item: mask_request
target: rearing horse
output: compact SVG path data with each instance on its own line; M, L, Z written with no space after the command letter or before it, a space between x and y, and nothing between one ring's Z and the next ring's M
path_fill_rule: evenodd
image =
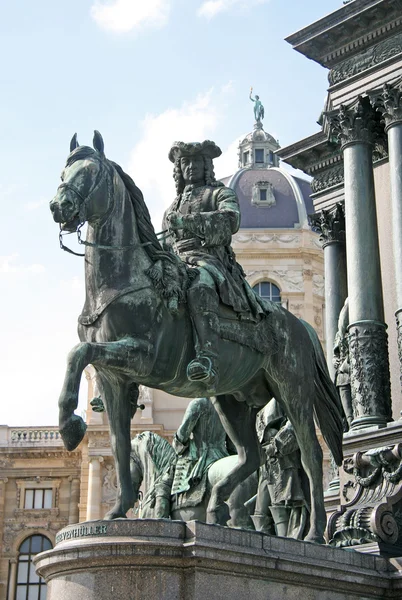
M110 519L124 517L135 501L130 475L130 422L136 409L137 390L139 384L184 397L200 397L205 395L204 383L187 380L186 367L195 355L191 323L185 303L180 303L178 313L174 315L161 289L150 275L155 264L178 260L164 252L156 236L141 192L119 166L105 158L102 136L95 131L94 148L79 146L74 135L60 185L50 205L54 220L65 230L74 232L83 221L88 223L85 257L86 298L78 329L80 341L69 353L66 375L59 401L59 423L61 435L68 450L76 448L85 434L86 424L73 412L77 407L81 373L89 363L94 366L110 424L111 442L118 480L118 495L114 506L106 516ZM325 439L337 463L342 461L342 422L340 402L335 388L329 377L323 353L317 336L312 327L276 304L268 303L267 310L276 344L275 351L263 353L229 339L221 339L219 345L219 384L216 397L212 399L225 429L235 446L239 457L236 467L213 488L208 508L208 522L226 524L229 517L226 501L235 487L257 469L262 461L255 425L256 414L273 396L282 405L295 430L304 469L310 481L311 497L311 525L306 540L322 543L326 522L322 477L322 451L315 432L313 412L317 419ZM225 321L234 324L239 332L245 325L226 312Z

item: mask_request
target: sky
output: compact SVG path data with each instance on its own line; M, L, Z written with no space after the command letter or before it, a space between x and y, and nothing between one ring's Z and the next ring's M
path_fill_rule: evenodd
M253 106L248 97L251 85L265 106L264 128L285 146L319 130L316 122L323 107L327 88L327 71L293 50L283 38L342 6L342 0L59 0L16 0L0 3L0 189L1 211L0 260L1 335L0 360L0 424L27 426L57 425L57 402L63 379L67 353L77 342L76 323L84 301L84 260L60 251L58 243L58 228L51 218L48 205L60 181L59 177L69 151L69 141L76 131L81 144L91 145L94 128L103 134L106 156L123 166L143 191L156 231L160 230L162 213L174 198L172 166L166 155L174 140L195 141L212 138L224 152L214 163L217 177L228 176L237 170L237 146L239 139L253 129ZM78 415L86 407L86 394L83 382Z

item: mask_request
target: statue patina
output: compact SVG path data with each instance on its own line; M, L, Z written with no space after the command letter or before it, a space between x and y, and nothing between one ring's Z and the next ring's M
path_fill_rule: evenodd
M249 98L254 104L254 116L257 123L261 123L261 122L264 118L264 107L261 102L258 95L255 95L255 98L252 97L253 88L251 86Z
M219 302L233 310L239 318L258 322L264 311L258 296L251 290L245 279L243 271L236 261L231 245L232 235L238 231L240 224L240 208L235 192L215 179L212 159L220 156L222 150L213 142L208 140L201 143L174 142L168 157L174 164L174 177L176 185L176 199L165 213L164 226L172 234L164 244L179 256L189 266L195 268L194 277L187 292L187 301L193 326L196 357L187 366L187 376L190 381L202 381L206 384L209 395L213 395L219 382L218 351L220 333Z
M333 355L333 363L335 370L335 384L338 389L342 404L346 420L346 428L349 429L354 418L351 392L350 375L349 346L348 330L349 322L349 309L348 298L346 298L343 308L341 310L338 321L338 330L335 336Z
M293 428L277 401L273 398L259 414L261 442L266 459L259 472L259 481L255 512L252 517L256 530L291 538L303 539L308 523L308 487L307 478L302 467L299 448Z
M85 221L88 225L85 247L85 275L86 297L78 328L80 342L69 353L65 378L59 401L59 428L66 448L73 451L85 436L86 424L76 413L82 371L91 363L96 371L99 390L108 415L118 488L116 502L106 517L110 519L124 517L135 501L130 471L130 421L137 408L138 384L160 389L175 395L194 398L205 396L209 383L188 376L187 366L197 357L194 347L193 328L187 304L187 289L202 276L197 266L188 265L182 258L162 247L155 233L141 192L130 177L115 163L106 158L102 136L96 131L92 148L78 145L76 135L72 140L61 183L50 206L55 221L66 231L79 231ZM236 466L213 487L207 511L207 522L225 524L230 517L226 502L237 485L259 468L262 456L255 426L256 413L274 396L284 409L293 426L300 449L303 466L309 478L311 494L311 518L307 540L323 543L326 522L322 478L322 451L316 435L313 415L314 411L324 437L338 464L342 462L342 411L336 388L330 379L321 346L314 329L278 305L262 301L264 314L258 323L239 318L239 312L220 303L219 337L213 338L217 348L213 366L219 375L216 381L214 404L225 430L235 446L239 457ZM211 213L211 222L220 221L220 211L211 206L205 213ZM196 234L209 246L209 226ZM221 274L223 288L227 285L225 272L217 267L216 272ZM230 229L224 213L221 227L229 234ZM194 222L205 221L202 213L194 215ZM223 247L220 236L216 247ZM232 274L237 267L231 263Z
M197 520L205 522L207 518L207 507L213 487L233 469L237 461L237 455L228 456L222 444L217 452L213 452L210 446L210 453L198 452L199 459L195 450L191 450L192 458L189 451L189 444L179 448L180 454L177 454L168 441L153 432L146 431L136 435L131 444L131 478L135 496L139 494L140 486L143 491L143 496L140 502L139 516L143 518L171 518L175 520ZM237 486L228 500L231 518L227 525L239 528L253 528L249 509L245 504L257 491L257 477L254 473L248 479ZM204 410L201 418L204 423L212 423ZM201 419L195 427L195 434L199 436ZM221 425L220 437L224 439L225 433ZM199 398L191 402L197 405ZM183 477L183 468L188 475ZM222 458L212 458L223 454ZM207 465L203 464L203 457ZM189 463L190 469L186 470Z

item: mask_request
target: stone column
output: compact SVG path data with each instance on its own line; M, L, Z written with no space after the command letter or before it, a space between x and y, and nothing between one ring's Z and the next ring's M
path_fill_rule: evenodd
M15 600L16 588L17 571L17 567L18 559L13 557L10 561L9 585L8 592L8 596L7 600Z
M101 497L102 487L101 468L101 464L103 461L103 457L99 456L89 456L89 469L88 488L87 507L86 520L96 520L101 518Z
M343 205L338 203L334 209L321 211L310 217L312 226L321 233L320 238L323 245L324 255L325 283L325 312L326 316L325 323L326 352L328 367L332 380L336 377L332 361L334 341L338 326L338 318L347 296L347 279L345 237L345 223Z
M393 251L395 268L396 294L397 304L395 313L398 336L398 350L401 372L400 380L402 386L402 94L401 90L402 80L398 80L393 87L385 84L381 90L373 93L374 104L382 113L388 138L389 165L391 189L391 217L393 232Z
M351 429L359 429L370 426L383 427L392 418L390 392L388 349L386 328L384 316L380 261L372 157L372 149L376 134L379 129L379 121L368 97L360 98L349 107L341 106L332 122L333 129L337 132L343 153L344 165L345 208L347 257L347 273L349 304L349 344L352 400L355 417Z
M80 496L80 482L79 478L70 478L70 490L69 513L69 524L79 523L79 505L78 507Z

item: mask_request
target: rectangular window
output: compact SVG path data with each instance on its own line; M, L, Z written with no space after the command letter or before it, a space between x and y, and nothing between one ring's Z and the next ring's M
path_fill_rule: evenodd
M25 492L25 498L24 509L48 509L52 508L52 489L27 489Z
M246 165L249 161L249 152L244 152L243 157L243 164Z
M264 150L262 149L256 149L255 152L255 162L258 163L264 163Z
M262 202L267 201L267 189L261 189L259 190L260 194L260 201Z

